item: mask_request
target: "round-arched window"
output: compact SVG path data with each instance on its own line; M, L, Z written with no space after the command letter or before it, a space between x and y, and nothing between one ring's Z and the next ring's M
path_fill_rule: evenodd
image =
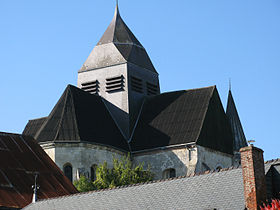
M91 173L90 175L91 179L91 181L95 181L96 179L96 171L97 165L95 164L93 165L92 165L90 169Z
M72 166L70 163L68 163L64 165L63 170L65 176L72 182L73 181L73 177Z
M163 171L163 175L162 178L165 179L176 177L176 170L174 168L170 168L168 169L167 169Z

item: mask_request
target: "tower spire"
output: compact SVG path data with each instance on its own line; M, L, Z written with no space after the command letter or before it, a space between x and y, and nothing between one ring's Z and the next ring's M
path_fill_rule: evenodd
M231 78L229 78L229 91L231 91Z
M116 5L115 12L115 16L119 15L119 11L118 0L116 0Z

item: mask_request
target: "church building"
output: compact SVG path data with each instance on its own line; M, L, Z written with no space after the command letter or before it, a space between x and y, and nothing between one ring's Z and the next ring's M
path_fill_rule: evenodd
M159 75L145 49L130 30L121 17L117 6L111 23L78 72L78 79L77 86L68 85L55 106L47 117L29 120L22 134L34 137L45 151L72 182L83 175L95 180L95 167L105 161L112 167L112 157L120 158L130 153L134 164L144 163L147 168L149 164L151 170L155 175L155 179L167 178L186 175L238 165L240 161L240 155L239 150L247 144L231 91L229 91L227 108L225 112L216 86L162 93L160 91Z

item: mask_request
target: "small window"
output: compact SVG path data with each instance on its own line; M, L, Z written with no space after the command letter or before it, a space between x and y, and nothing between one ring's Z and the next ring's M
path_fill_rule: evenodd
M91 175L90 173L91 177L91 181L95 181L96 179L96 170L97 166L95 163L92 167L91 165Z
M98 80L94 80L96 81L85 82L87 83L82 83L81 86L82 86L81 89L92 94L98 94L99 90L99 84Z
M121 76L109 78L106 79L106 92L110 93L122 91L124 90L124 78L121 74Z
M222 166L224 165L219 164L218 163L215 170L219 170L225 167Z
M72 178L73 174L72 171L72 167L70 163L68 163L64 165L63 170L64 173L67 178L72 182L73 180L73 176Z
M176 173L175 169L172 168L164 170L163 175L163 179L166 179L176 177Z
M147 95L157 95L158 93L158 86L154 84L152 84L148 82L146 83L147 89Z

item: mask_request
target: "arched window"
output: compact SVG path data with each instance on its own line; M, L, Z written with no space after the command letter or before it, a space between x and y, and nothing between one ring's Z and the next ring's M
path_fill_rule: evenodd
M90 170L91 172L90 177L91 175L91 181L95 181L96 179L96 171L97 165L95 164L93 165L92 165Z
M215 170L219 170L225 167L222 166L224 165L219 164L217 164Z
M163 179L166 179L176 177L176 173L175 169L171 168L169 169L167 169L163 171L163 177L162 175Z
M70 163L68 163L64 165L63 170L64 173L67 178L72 182L73 176L72 167Z

